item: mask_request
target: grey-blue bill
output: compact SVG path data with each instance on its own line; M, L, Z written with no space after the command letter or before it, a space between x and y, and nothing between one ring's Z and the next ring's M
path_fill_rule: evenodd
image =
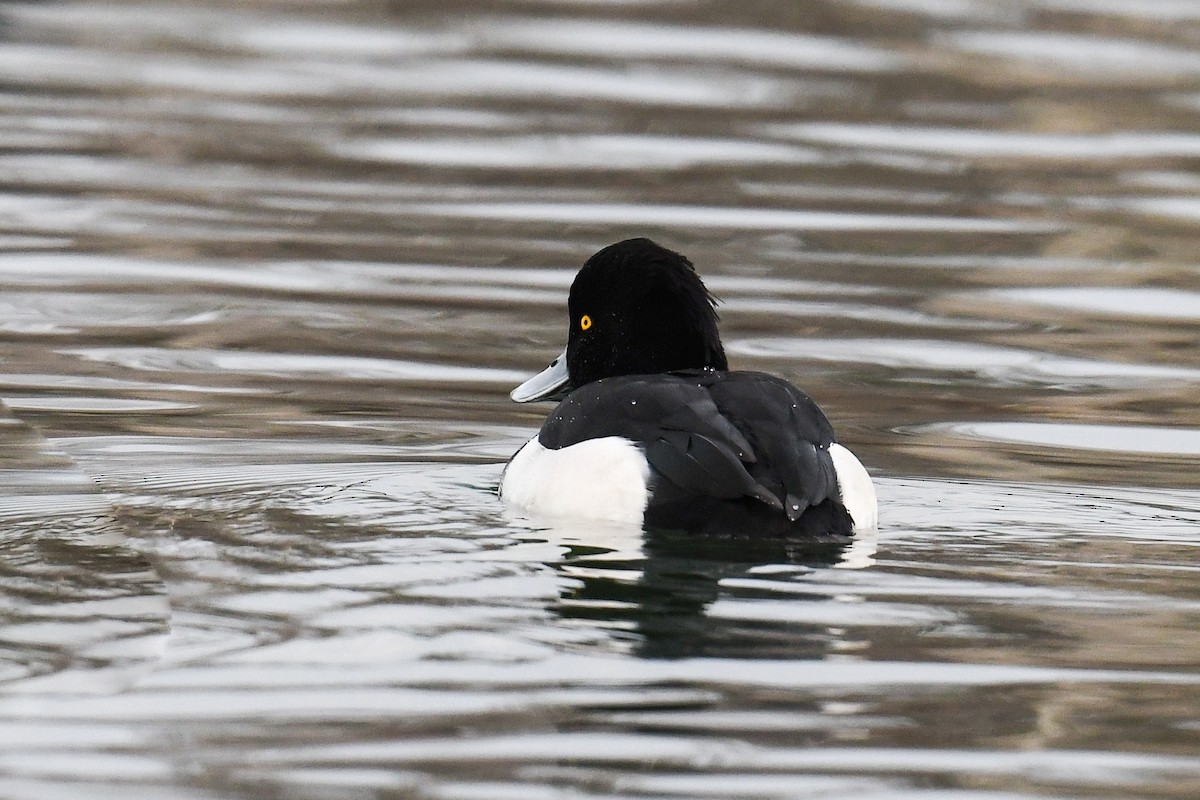
M562 353L552 361L548 367L521 384L510 392L510 397L514 402L523 403L546 399L559 399L555 396L569 384L570 376L568 371L566 353L565 348Z

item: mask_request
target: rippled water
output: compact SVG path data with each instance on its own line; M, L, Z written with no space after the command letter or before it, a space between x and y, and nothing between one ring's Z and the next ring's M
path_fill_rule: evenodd
M1200 5L1189 0L846 0L729 4L667 0L227 3L8 3L0 18L0 798L790 798L1193 798L1200 794L1200 290ZM585 524L554 528L506 513L493 496L501 467L547 411L510 404L506 392L561 346L565 293L577 266L604 243L646 234L692 256L718 296L732 361L790 377L816 397L878 480L882 528L844 548L684 539Z

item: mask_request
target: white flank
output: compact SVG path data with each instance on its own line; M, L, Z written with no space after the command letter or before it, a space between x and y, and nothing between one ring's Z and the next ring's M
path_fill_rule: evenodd
M534 437L509 462L501 479L500 496L508 503L539 515L551 517L578 517L641 524L649 498L648 483L651 469L637 444L620 437L608 437L589 440L558 450L547 449Z
M878 514L876 494L873 483L868 473L852 452L839 444L835 443L830 446L829 451L834 463L836 475L840 489L842 502L853 519L855 531L877 528Z

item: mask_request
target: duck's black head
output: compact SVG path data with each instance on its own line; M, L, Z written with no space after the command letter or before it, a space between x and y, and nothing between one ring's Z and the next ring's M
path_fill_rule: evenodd
M573 281L568 300L569 328L567 350L544 371L516 388L510 395L517 402L561 398L564 392L606 377L622 375L653 374L698 368L728 369L726 358L718 333L715 300L707 290L688 259L643 237L611 244L590 257Z
M727 370L726 357L719 337L714 297L709 293L688 259L645 238L635 238L609 245L588 259L574 280L568 300L569 330L566 355L571 384L576 387L610 376L659 373L707 367Z

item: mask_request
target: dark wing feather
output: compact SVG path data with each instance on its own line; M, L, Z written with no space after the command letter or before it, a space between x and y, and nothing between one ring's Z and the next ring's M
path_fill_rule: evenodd
M795 520L808 508L828 499L838 500L840 495L829 447L834 442L834 432L827 418L810 397L784 380L762 373L738 372L725 374L726 379L712 385L712 396L721 413L745 434L759 455L759 463L749 468L755 478L769 486L782 501L789 518Z
M618 435L641 444L658 479L653 502L676 502L691 496L723 499L754 498L795 520L809 507L838 496L836 480L828 447L834 438L831 426L812 400L785 381L762 373L707 371L666 375L613 377L590 383L572 392L548 418L538 437L546 448L557 449L595 438Z
M736 455L726 446L700 434L667 430L657 439L646 444L646 457L651 466L674 485L683 496L713 497L730 500L748 496L756 498L780 511L784 508L772 493L756 481Z

